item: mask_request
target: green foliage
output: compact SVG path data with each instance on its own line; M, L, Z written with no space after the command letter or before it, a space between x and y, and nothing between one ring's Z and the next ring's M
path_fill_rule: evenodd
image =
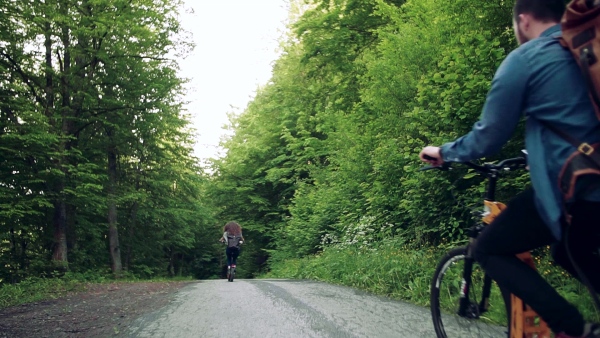
M77 280L58 278L28 278L15 285L0 285L0 309L21 304L43 300L54 299L65 295L70 292L82 290L84 285Z
M33 278L55 276L55 270L66 272L104 271L109 264L116 275L132 275L141 276L214 275L219 268L216 261L217 251L213 246L214 213L207 201L206 186L208 181L192 152L193 141L189 118L182 109L185 80L177 76L178 66L171 56L176 54L185 55L192 46L184 38L177 18L182 1L158 1L59 0L46 2L1 2L0 7L1 46L0 51L0 94L3 99L0 105L0 267L0 284L15 283Z
M424 306L429 306L429 287L439 259L446 253L438 248L415 247L414 243L407 243L395 241L384 241L379 244L366 246L357 244L353 245L334 246L317 255L277 262L270 265L270 271L262 277L267 278L286 278L318 280L362 289L373 293L407 301ZM569 276L561 269L552 265L548 257L548 250L543 250L535 256L537 269L556 289L582 312L587 320L599 321L600 315L595 310L593 302L585 287ZM493 293L492 303L502 302L499 293Z
M271 268L268 277L311 278L357 287L424 305L429 298L429 283L438 259L446 249L464 243L473 208L481 208L484 180L465 168L446 173L419 172L418 152L424 145L440 145L468 132L479 117L493 74L508 52L516 46L511 29L512 3L500 0L482 2L430 0L389 1L385 0L306 1L306 9L291 26L292 32L282 46L283 54L274 64L272 80L257 92L256 97L241 114L231 118L232 137L222 143L228 154L214 162L208 190L219 225L233 219L242 224L246 236L254 240L243 256L245 266L251 269ZM591 319L591 304L581 296L581 287L554 269L543 254L539 266L565 296L581 307ZM528 173L518 172L503 177L498 184L498 198L503 202L529 185ZM517 156L524 146L522 125L513 139L497 154L482 161Z
M102 272L87 271L83 273L77 273L69 272L65 274L56 274L50 275L46 278L29 277L17 284L8 284L0 285L0 309L27 303L59 298L74 292L84 291L87 285L95 283L113 283L116 281L109 269ZM137 276L126 272L118 281L120 283L134 283L142 280ZM189 277L163 278L143 279L144 281L159 282L166 281L189 280Z
M0 71L0 210L0 285L63 273L84 275L90 271L108 271L127 278L179 277L214 278L224 275L224 248L217 242L224 224L233 219L242 225L247 242L239 259L239 277L253 277L270 267L289 276L321 278L419 302L426 298L426 288L438 253L424 248L445 248L464 242L471 207L480 207L483 181L465 169L443 174L418 172L417 152L425 145L439 145L467 132L478 118L495 69L515 44L511 29L511 3L503 0L476 2L469 0L311 0L291 7L305 9L290 26L290 34L281 46L281 57L274 63L272 78L239 115L231 115L232 136L222 142L227 155L211 161L210 174L206 174L192 155L192 134L188 116L182 111L185 79L177 77L178 65L167 56L190 50L177 21L180 1L59 0L47 2L5 2L0 5ZM527 173L516 173L500 181L498 198L506 200L529 184ZM506 147L489 161L518 154L523 145L521 129ZM563 290L574 300L578 289L566 280Z
M264 276L270 278L292 278L320 280L358 288L397 299L404 299L426 306L429 299L429 284L435 269L436 260L440 256L431 249L427 250L415 250L406 244L387 241L378 245L365 246L361 243L332 247L315 256L279 262L272 264L269 273Z
M291 26L293 32L283 46L283 54L275 63L271 82L263 87L241 115L231 118L233 136L222 144L228 151L226 157L214 161L209 193L218 211L219 223L235 218L258 241L257 260L263 262L268 256L273 261L314 254L334 243L360 241L369 243L396 236L426 244L453 243L463 240L469 212L465 205L474 205L483 182L476 178L462 181L458 187L452 184L465 172L442 177L417 172L418 162L416 155L423 145L445 143L468 131L479 116L493 73L515 42L508 30L511 24L511 4L497 0L482 4L461 0L450 3L440 0L403 1L359 0L322 1L314 0ZM515 176L500 183L505 197L526 185L526 176ZM517 138L498 156L513 156L523 145L523 141ZM363 228L370 230L368 238L359 238Z

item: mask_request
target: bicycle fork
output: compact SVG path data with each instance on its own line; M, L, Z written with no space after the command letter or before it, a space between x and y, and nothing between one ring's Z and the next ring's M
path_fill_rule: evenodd
M465 264L461 283L460 292L460 297L458 313L459 317L466 317L470 318L471 314L469 310L471 308L471 304L469 296L472 280L471 281L472 269L474 260L469 254L470 249L467 249L467 255L465 258Z
M481 301L477 304L472 303L471 299L472 297L472 277L473 267L475 260L473 256L472 251L475 241L475 236L471 236L469 244L467 247L464 263L464 267L460 290L460 296L458 314L459 316L474 319L478 318L482 314L486 312L489 308L489 302L491 291L492 279L486 274L484 274L484 282L481 297ZM477 229L473 229L473 231L478 231Z

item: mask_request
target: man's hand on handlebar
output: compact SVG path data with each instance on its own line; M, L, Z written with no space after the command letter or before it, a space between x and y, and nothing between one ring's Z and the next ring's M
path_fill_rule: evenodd
M421 160L430 164L433 166L441 166L444 162L441 156L439 147L429 146L423 148L419 155L419 156Z

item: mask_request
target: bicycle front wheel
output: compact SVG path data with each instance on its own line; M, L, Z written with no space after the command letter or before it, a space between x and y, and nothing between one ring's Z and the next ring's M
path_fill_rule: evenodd
M235 269L237 268L231 268L231 270L229 276L229 282L233 282L235 277Z
M485 275L482 268L471 258L467 256L467 247L461 247L452 250L441 259L432 280L430 302L433 323L438 338L508 338L508 322L507 309L502 295L498 287L493 287L493 283L489 277Z

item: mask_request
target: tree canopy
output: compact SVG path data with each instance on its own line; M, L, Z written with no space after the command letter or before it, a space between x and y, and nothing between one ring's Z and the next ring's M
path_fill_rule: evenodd
M193 132L183 107L185 79L177 76L178 64L169 55L184 53L192 48L182 37L177 15L181 5L180 1L160 0L32 1L5 1L0 4L0 66L2 70L0 77L0 262L0 282L17 281L29 276L49 275L56 271L111 270L116 276L127 272L143 276L185 274L210 275L218 271L218 257L214 243L216 229L212 213L205 199L205 185L208 180L192 154Z
M231 116L232 136L222 142L225 156L211 160L208 172L193 155L194 137L189 115L198 113L185 111L185 78L178 77L178 65L171 55L184 54L194 47L185 38L177 16L182 2L166 0L26 0L0 3L0 265L0 283L15 282L31 276L49 276L67 271L109 271L118 276L193 275L203 279L221 274L223 251L216 241L225 222L235 220L242 225L247 242L241 255L242 277L260 274L270 262L314 254L331 245L367 246L396 236L414 245L434 245L461 240L469 212L464 206L476 201L483 182L460 170L444 176L419 172L418 152L424 145L445 143L469 130L480 114L494 71L510 50L516 46L511 29L512 2L503 0L319 0L289 1L294 19L282 43L282 55L274 62L272 76L240 114ZM502 193L510 195L528 183L524 174L502 182ZM513 156L524 144L517 134L498 156Z
M494 72L509 50L516 46L511 29L512 3L503 0L477 1L408 0L404 1L369 0L312 0L292 26L281 57L274 63L272 80L261 88L243 113L231 120L234 135L223 144L228 155L213 162L215 175L210 188L213 198L220 198L221 216L233 215L259 239L264 252L257 253L258 262L304 256L317 253L328 245L344 243L363 245L400 235L408 242L431 245L459 239L469 215L463 205L474 201L482 186L477 179L465 179L458 187L452 184L466 172L455 172L452 177L420 173L417 154L424 145L445 143L468 131L479 116ZM498 156L513 155L524 145L518 135ZM506 182L504 192L510 194L527 182L522 176Z

